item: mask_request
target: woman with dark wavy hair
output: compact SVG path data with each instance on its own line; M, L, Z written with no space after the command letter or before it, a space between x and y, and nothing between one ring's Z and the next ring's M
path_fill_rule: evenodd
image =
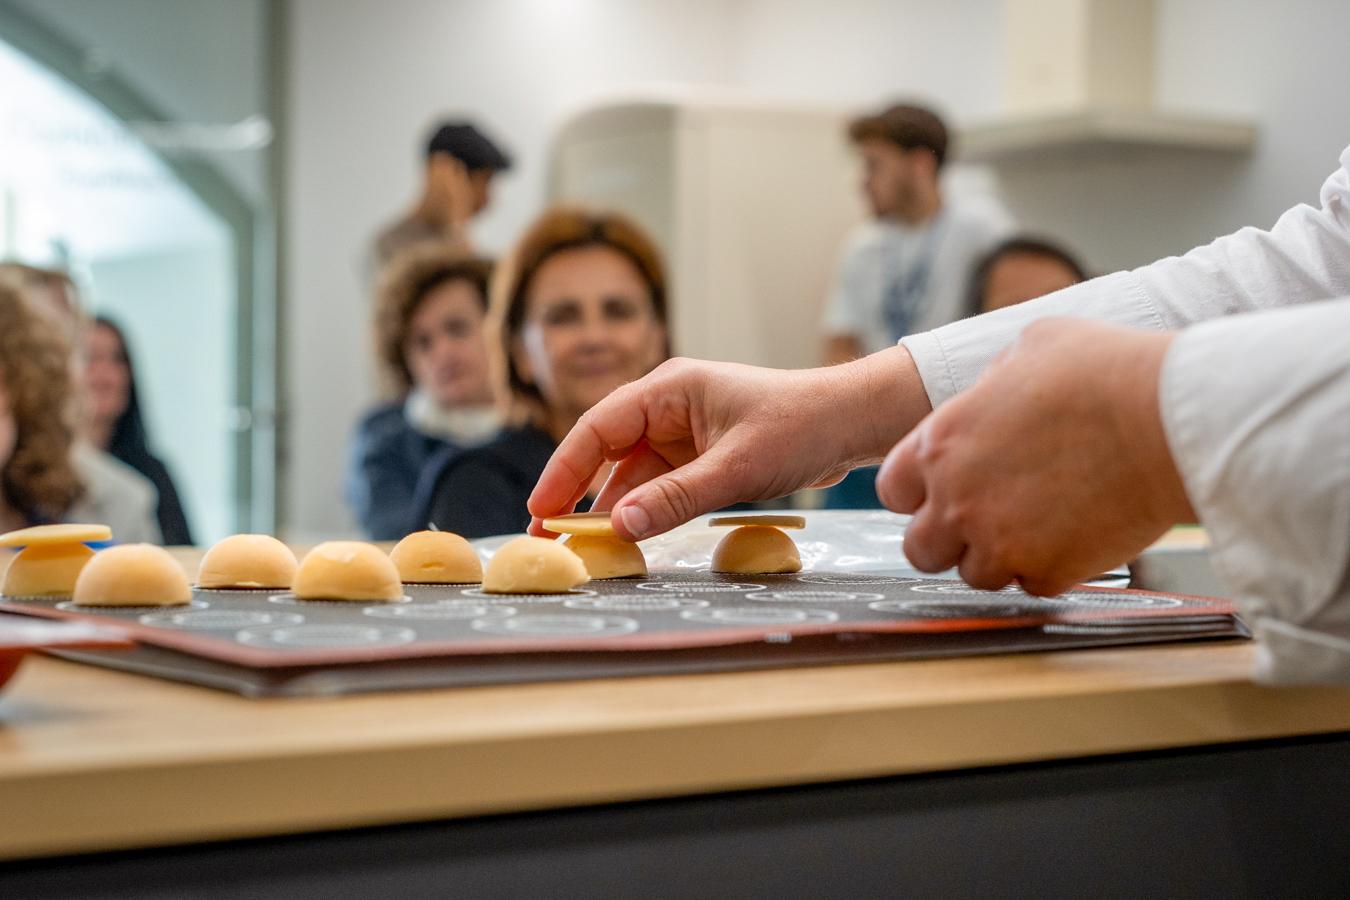
M159 494L155 513L165 545L191 545L193 541L183 504L167 467L152 451L139 400L133 363L124 332L112 320L99 315L86 333L84 342L83 383L87 435L91 443L137 471L153 485Z
M72 389L68 348L56 327L30 305L17 287L0 280L0 531L60 520L85 491L70 458L75 434L70 420Z

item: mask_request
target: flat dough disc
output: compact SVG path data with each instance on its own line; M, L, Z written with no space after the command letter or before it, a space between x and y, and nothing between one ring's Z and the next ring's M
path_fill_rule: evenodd
M56 524L36 526L12 531L0 536L0 547L14 547L107 541L111 539L112 533L110 526L95 524Z
M611 514L607 512L585 512L553 517L543 520L542 524L545 529L558 534L581 535L597 537L608 537L616 534L611 521Z
M743 516L723 516L711 518L708 524L713 527L735 527L756 525L773 527L785 529L800 529L805 528L806 522L804 517L795 515L747 515Z

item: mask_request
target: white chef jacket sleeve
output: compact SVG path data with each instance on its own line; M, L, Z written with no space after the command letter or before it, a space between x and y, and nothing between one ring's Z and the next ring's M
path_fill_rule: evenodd
M1283 214L1269 232L1247 227L1179 257L1167 258L1136 270L1118 272L1027 302L902 339L917 367L934 408L974 383L993 356L1016 339L1022 328L1033 320L1051 316L1090 318L1138 328L1169 330L1224 315L1350 295L1350 150L1341 153L1341 168L1323 184L1319 206L1299 205Z
M1160 383L1160 407L1168 442L1193 506L1209 533L1214 569L1260 639L1257 677L1274 682L1350 681L1350 301L1349 297L1295 308L1234 316L1182 330L1168 350Z

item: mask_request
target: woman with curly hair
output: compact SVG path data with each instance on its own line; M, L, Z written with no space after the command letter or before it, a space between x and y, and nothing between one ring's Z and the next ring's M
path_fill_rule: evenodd
M391 262L377 291L375 323L376 352L393 399L367 414L359 425L353 443L347 486L348 499L365 531L375 540L397 539L426 525L410 514L414 491L426 463L437 453L452 453L482 444L496 435L500 422L491 391L484 324L492 265L488 260L468 257L442 245L419 245Z
M69 417L72 386L69 350L54 324L38 313L14 285L0 281L0 531L62 519L85 491L70 457L75 434Z

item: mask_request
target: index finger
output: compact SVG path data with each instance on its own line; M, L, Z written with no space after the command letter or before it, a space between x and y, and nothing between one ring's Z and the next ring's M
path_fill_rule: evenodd
M617 389L581 417L552 454L527 502L527 507L532 516L542 518L569 512L584 494L604 462L627 455L642 438L648 425L639 382Z

